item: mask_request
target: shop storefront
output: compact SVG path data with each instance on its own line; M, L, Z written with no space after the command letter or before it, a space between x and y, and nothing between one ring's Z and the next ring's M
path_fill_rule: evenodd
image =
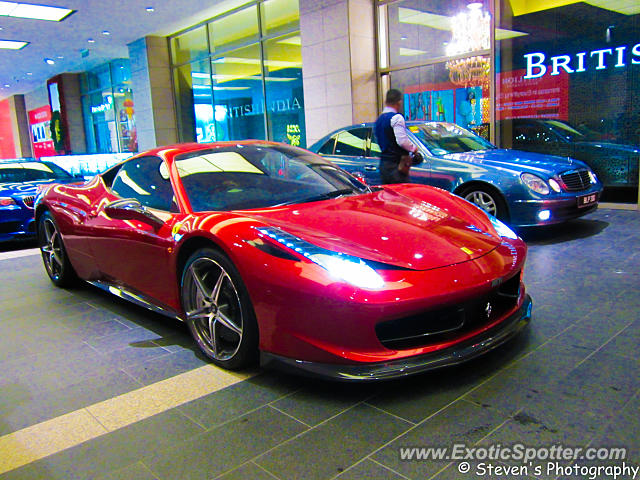
M128 59L118 59L90 70L81 76L81 97L88 153L138 152L134 110L133 95L130 78L130 67Z
M204 142L247 139L267 139L305 146L304 101L303 96L301 47L299 25L299 8L297 0L266 0L247 5L170 37L172 72L175 92L180 141Z
M408 119L448 121L472 129L502 147L578 158L590 164L605 185L604 201L636 203L638 199L640 137L640 5L620 1L587 3L559 0L543 3L518 0L489 1L402 0L391 2L378 2L379 70L381 92L393 86L405 93L404 114Z

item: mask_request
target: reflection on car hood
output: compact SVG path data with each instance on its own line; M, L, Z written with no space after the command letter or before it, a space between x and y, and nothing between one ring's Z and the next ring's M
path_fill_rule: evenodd
M463 262L482 256L494 249L500 244L501 239L495 235L481 231L462 219L456 217L432 204L415 200L390 190L382 190L371 193L324 201L299 204L247 213L254 218L281 229L323 248L399 267L421 270L431 269Z
M15 196L36 195L39 185L45 185L53 183L59 183L64 181L58 180L44 180L38 181L16 183L0 183L0 195L7 196Z
M594 141L588 142L575 142L574 145L580 147L586 147L591 149L598 150L609 151L619 153L640 153L640 146L635 146L631 145L610 143Z
M587 166L581 161L565 157L516 150L504 149L492 149L494 150L475 151L460 153L455 153L444 155L443 158L480 164L487 166L506 168L519 172L523 171L526 166L527 171L536 171L540 173L545 173L550 175L568 170L572 168L583 168Z

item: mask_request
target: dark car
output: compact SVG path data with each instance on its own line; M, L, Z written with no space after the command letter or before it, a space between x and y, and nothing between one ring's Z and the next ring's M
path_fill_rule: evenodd
M594 131L574 126L567 122L554 119L533 119L524 118L498 121L497 126L500 130L503 145L508 145L510 140L513 149L570 157L581 160L591 167L605 187L605 196L609 194L624 198L626 190L628 199L635 202L637 198L638 176L638 169L640 154L640 146L615 143Z
M34 202L39 186L53 182L62 183L67 183L80 180L51 162L15 160L0 161L0 241L8 241L35 237L36 233L34 221Z
M523 227L557 223L581 216L597 208L602 186L594 174L585 163L570 158L497 148L486 140L451 122L418 122L407 122L409 137L419 148L425 159L423 163L411 169L411 182L432 185L452 192L477 205L488 213L513 226ZM310 147L312 151L331 157L332 161L351 173L364 177L368 184L379 184L381 180L378 168L380 151L373 129L373 124L359 124L337 130Z

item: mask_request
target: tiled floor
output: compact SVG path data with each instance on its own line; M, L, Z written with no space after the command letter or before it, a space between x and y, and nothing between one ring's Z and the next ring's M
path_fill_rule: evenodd
M510 445L518 442L531 447L570 446L627 447L627 465L640 465L640 212L602 209L584 218L559 227L522 233L530 247L525 279L535 304L532 324L523 336L477 361L458 367L388 383L347 385L302 378L274 371L259 371L245 380L103 434L0 475L0 480L61 479L124 479L128 480L247 479L451 479L478 478L479 461L471 461L469 474L459 473L460 462L400 460L401 447ZM17 432L110 399L191 372L207 364L195 350L184 325L147 312L86 286L69 292L54 288L46 277L38 255L0 260L0 444ZM586 478L590 475L534 471L535 463L523 474L487 476L483 478ZM576 465L622 465L622 460L596 463L577 461ZM507 460L487 462L505 467L522 463ZM33 446L17 444L10 448L28 450Z

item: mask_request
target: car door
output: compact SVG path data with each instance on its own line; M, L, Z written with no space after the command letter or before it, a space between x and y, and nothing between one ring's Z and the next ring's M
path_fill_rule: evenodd
M147 156L133 159L123 164L114 176L103 197L95 207L86 223L90 233L90 245L99 269L106 280L158 299L174 298L177 279L170 273L170 254L175 242L172 235L172 228L175 221L177 208L174 203L173 189L166 169L161 158L154 156ZM163 225L158 227L139 220L122 220L109 217L105 210L110 203L124 199L136 199L154 215L164 221Z
M318 153L323 155L329 157L332 162L351 173L368 179L365 174L365 167L367 163L366 153L367 145L371 129L367 127L358 127L342 130L336 134L319 149Z

